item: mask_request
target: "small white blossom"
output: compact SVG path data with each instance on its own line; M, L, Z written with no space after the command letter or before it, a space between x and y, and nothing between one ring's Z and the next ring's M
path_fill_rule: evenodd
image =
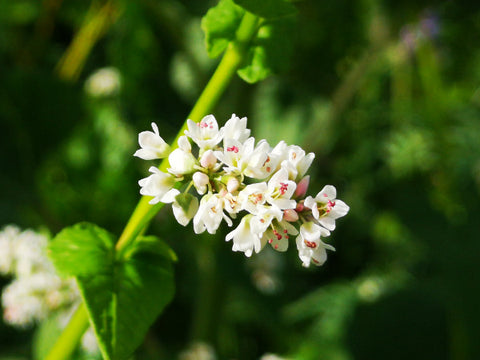
M200 202L199 208L193 220L195 234L203 233L206 229L210 234L215 234L223 218L230 227L232 224L231 220L223 213L224 202L223 198L216 194L212 194L210 193L203 196Z
M233 240L232 250L244 252L247 257L251 256L254 250L258 253L261 250L262 246L260 238L257 234L253 232L250 226L250 222L253 216L249 214L243 217L240 223L237 228L230 232L226 237L226 241Z
M168 203L174 202L175 196L179 194L178 190L173 188L176 180L172 175L164 173L157 168L152 166L149 170L152 174L149 177L142 179L138 182L141 187L140 194L153 197L149 202L149 204L155 204L159 202Z
M189 174L195 171L195 166L197 162L196 158L193 156L191 152L188 152L180 148L177 148L170 154L168 158L170 166L167 171L172 174L178 176L183 176L181 175Z
M213 151L209 149L203 153L200 159L200 165L205 168L208 169L214 169L217 162L217 159Z
M265 196L267 189L267 185L264 181L260 183L256 183L247 185L243 190L239 192L238 199L242 210L246 210L250 213L255 214L257 213L257 206L264 204L266 200Z
M142 159L147 160L151 160L164 158L168 155L170 151L170 147L163 139L159 134L158 126L152 122L153 132L149 131L144 131L139 133L138 140L141 149L137 150L133 155Z
M336 191L335 187L331 185L327 185L319 192L315 198L308 196L305 200L304 205L312 210L312 214L319 223L326 228L331 231L335 229L335 220L346 215L350 208L341 200L336 199Z
M217 121L213 115L206 115L198 124L188 118L187 122L188 130L185 131L185 134L189 137L198 145L200 149L211 149L217 145L222 139L222 132L224 131L219 131Z
M296 206L296 201L290 199L294 192L296 188L296 183L288 179L288 173L285 169L281 169L275 173L269 181L267 190L266 195L267 202L281 209L294 209Z
M320 266L326 261L327 257L326 249L335 250L333 246L325 243L321 240L321 237L329 236L330 232L322 227L312 222L303 223L300 229L300 233L296 239L297 248L299 252L299 256L303 263L303 267L308 267L312 261L316 265Z
M203 195L207 190L207 185L210 181L209 177L205 173L197 171L193 174L192 179L194 185L198 193L198 194Z
M247 117L241 118L241 119L234 114L232 114L232 117L228 120L223 128L223 134L224 142L228 142L231 140L235 140L242 143L249 138L250 134L250 129L246 129L247 121Z

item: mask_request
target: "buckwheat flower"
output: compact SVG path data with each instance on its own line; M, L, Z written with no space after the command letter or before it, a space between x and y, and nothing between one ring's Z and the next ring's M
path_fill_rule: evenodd
M292 180L298 180L302 178L305 174L309 168L315 156L314 153L310 153L306 154L304 150L300 147L296 145L292 145L287 147L287 158L281 162L281 167L287 170L289 174L289 178Z
M244 252L247 257L251 256L254 250L258 253L261 250L262 246L259 236L253 232L250 225L253 215L249 214L244 216L239 224L236 229L227 234L226 241L233 240L232 250Z
M271 148L266 140L262 139L252 151L246 152L244 162L246 165L242 170L243 174L251 178L258 179L264 179L268 177L273 174L277 163L277 159L274 155L270 153Z
M280 221L282 220L283 212L278 207L272 206L259 205L256 207L256 211L251 221L251 227L252 231L262 237L263 233L270 227L274 219Z
M180 194L176 196L175 200L172 204L172 208L174 215L176 219L181 225L186 226L195 215L199 207L199 203L197 198L187 193L183 194Z
M335 220L346 215L350 208L341 200L336 199L336 188L331 185L327 185L319 192L315 198L309 196L305 199L304 206L311 209L313 217L324 227L331 231L335 229Z
M174 202L175 196L179 194L178 190L173 188L176 180L172 175L164 173L157 168L153 166L148 170L153 174L146 178L142 179L138 182L141 187L140 194L153 197L149 202L149 204L155 204L159 202L168 203Z
M247 120L246 116L241 119L234 114L232 116L225 124L223 128L223 138L225 143L231 140L235 140L241 143L248 139L250 135L250 129L246 128Z
M193 140L197 144L200 149L211 149L215 147L222 139L222 135L223 131L219 131L218 127L218 123L213 115L206 115L198 124L188 118L187 122L188 130L185 130L185 134Z
M224 209L224 199L218 194L214 194L210 193L203 196L200 202L199 208L193 219L194 231L197 234L203 233L206 229L210 234L215 234L223 218L230 227L233 222L226 215L223 211Z
M2 303L4 310L4 318L7 323L20 326L26 326L45 319L49 315L51 308L46 300L51 292L57 291L62 285L62 280L54 273L44 273L42 272L33 274L29 276L16 279L4 289L2 296Z
M262 243L269 243L273 249L278 251L283 252L287 250L289 245L289 240L290 236L294 236L298 234L298 230L290 223L283 219L282 220L274 219L271 225L265 232L262 237Z
M253 214L257 213L257 206L264 204L266 200L265 195L267 189L267 185L264 181L260 183L256 183L247 185L243 190L239 192L238 196L238 200L240 204L241 209Z
M196 158L194 157L192 153L179 148L177 148L169 155L168 159L170 166L167 171L172 174L178 176L182 176L186 174L189 174L195 171L195 166L197 162Z
M324 228L312 222L303 223L300 229L300 233L296 239L297 248L299 252L299 256L303 263L303 267L308 267L312 261L316 265L320 266L326 261L327 257L326 249L335 250L333 246L325 243L321 240L321 237L329 236L330 232Z
M265 195L267 202L272 205L276 206L280 209L294 209L296 206L296 201L290 199L294 192L296 188L296 183L288 179L288 173L285 169L281 169L276 172L268 182L267 191Z
M216 158L227 166L225 169L227 172L234 173L242 173L247 164L246 165L246 160L249 154L253 151L255 139L253 137L248 139L243 143L233 139L231 139L227 142L224 142L223 151L214 151Z
M151 125L154 132L148 131L144 131L138 134L138 141L141 148L134 153L134 155L142 159L147 160L151 160L164 158L168 155L170 151L170 147L163 139L159 134L158 126L152 122Z
M26 277L32 274L40 271L54 273L55 271L53 265L45 255L45 250L48 244L48 240L46 236L35 232L31 230L26 230L19 234L13 243L14 247L14 255L16 259L15 270L15 275L18 277Z
M215 168L217 163L217 159L213 151L211 150L206 150L202 155L200 159L200 164L203 168L208 169L213 169Z
M207 185L208 185L210 181L209 177L205 173L198 171L194 173L192 177L192 181L199 195L202 195L206 193L207 189Z

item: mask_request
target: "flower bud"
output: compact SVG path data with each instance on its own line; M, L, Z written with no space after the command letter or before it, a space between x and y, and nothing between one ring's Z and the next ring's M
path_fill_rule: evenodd
M310 176L305 176L303 179L298 182L294 195L294 197L299 198L300 198L304 197L307 191L309 184Z
M206 150L201 157L200 162L201 166L205 168L210 169L214 167L217 161L217 159L215 156L213 151L211 150Z
M209 177L205 174L201 172L195 172L192 177L192 180L195 187L197 191L200 195L202 195L206 192L207 186L209 182Z
M286 221L290 222L294 222L298 221L299 217L296 211L292 209L287 209L283 211L283 219Z
M233 177L227 181L227 188L228 192L232 193L232 192L236 191L239 187L239 182L237 178Z

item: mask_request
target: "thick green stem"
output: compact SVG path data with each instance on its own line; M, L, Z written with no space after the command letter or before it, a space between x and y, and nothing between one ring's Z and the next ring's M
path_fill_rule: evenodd
M236 34L236 41L230 43L219 65L194 106L187 118L197 122L213 110L239 67L244 60L248 50L249 43L258 29L258 18L252 14L246 12ZM89 324L87 311L83 303L77 310L72 319L49 353L45 360L67 360L73 352ZM143 196L131 216L116 245L116 249L119 255L135 239L148 224L157 212L164 206L163 202L152 206L148 203L152 197ZM172 144L172 150L178 146L177 141L187 128L186 121ZM168 164L168 159L163 159L159 169L166 171Z

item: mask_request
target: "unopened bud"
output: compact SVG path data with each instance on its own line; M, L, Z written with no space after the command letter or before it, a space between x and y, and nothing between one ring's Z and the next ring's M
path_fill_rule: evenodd
M299 198L300 198L304 197L307 191L309 184L310 176L305 176L303 179L298 182L294 195L294 197Z
M227 188L228 192L232 193L233 192L237 190L239 186L239 182L237 178L232 177L232 178L229 179L227 183Z
M293 222L298 221L299 217L296 211L292 209L285 209L283 213L283 219L289 222Z
M209 182L209 177L205 174L201 172L195 172L192 177L192 180L195 187L197 191L200 195L202 195L206 192L207 186Z
M214 154L212 150L206 150L201 157L200 162L201 166L205 168L210 169L214 167L217 161L217 159Z

